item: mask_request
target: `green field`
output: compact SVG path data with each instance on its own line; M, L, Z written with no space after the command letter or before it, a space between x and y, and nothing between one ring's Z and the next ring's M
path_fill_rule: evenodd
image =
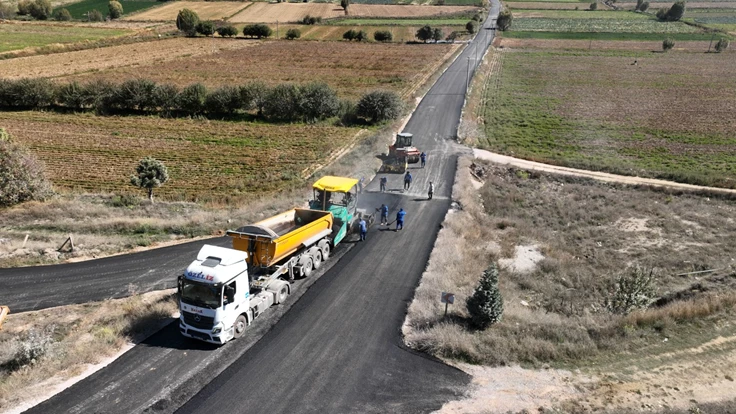
M469 20L468 18L464 18L460 19L348 19L336 20L330 23L331 25L350 26L421 26L425 25L438 26L465 26Z
M123 35L130 32L124 29L116 29L81 27L63 26L49 23L51 24L24 24L0 25L0 53L5 52L24 49L28 47L40 47L60 43L67 44L85 41L93 41L115 36Z
M681 22L660 22L653 18L641 18L639 14L627 13L633 16L629 19L596 18L583 18L579 17L565 18L548 18L544 17L538 18L514 18L511 31L573 32L586 33L602 32L607 33L666 33L670 34L681 33L698 33L701 29L687 25ZM579 13L572 11L566 13Z
M98 10L105 16L108 12L108 0L84 0L80 2L69 4L60 7L57 9L65 8L69 11L74 19L86 19L86 13L92 10ZM124 15L163 4L154 0L119 0L123 7Z
M663 41L663 34L659 33L620 33L598 32L556 32L534 31L508 31L503 34L505 38L528 39L553 39L576 40L596 40L619 41ZM667 36L677 41L707 41L711 39L711 34L702 32L700 33L673 33Z
M685 16L685 20L691 22L704 25L713 28L726 31L736 32L736 9L697 9L693 10L687 10Z

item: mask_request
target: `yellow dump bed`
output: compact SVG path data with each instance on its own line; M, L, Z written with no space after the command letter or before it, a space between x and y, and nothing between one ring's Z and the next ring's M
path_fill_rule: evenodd
M294 209L279 214L251 225L241 227L236 230L228 230L227 235L233 238L233 248L243 251L248 252L248 261L251 266L267 268L279 263L301 249L312 245L332 233L333 218L331 212L306 209Z

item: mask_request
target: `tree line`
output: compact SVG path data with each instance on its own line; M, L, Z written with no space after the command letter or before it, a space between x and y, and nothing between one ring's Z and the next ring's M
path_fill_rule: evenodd
M156 112L166 116L219 115L231 115L248 111L265 120L276 122L314 122L338 116L343 124L364 122L375 123L397 118L402 112L402 102L394 91L375 91L367 93L357 102L339 99L335 90L325 83L313 82L299 85L288 83L271 86L259 81L254 81L238 86L227 85L209 90L202 83L194 83L183 88L142 78L128 80L117 84L102 80L81 84L75 81L60 85L43 78L28 78L15 80L0 79L0 108L32 110L53 107L76 111L94 110L99 114L134 112Z

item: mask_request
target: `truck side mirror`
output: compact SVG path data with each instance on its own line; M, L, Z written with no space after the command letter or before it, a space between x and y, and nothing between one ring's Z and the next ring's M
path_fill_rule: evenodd
M179 275L177 279L177 293L179 297L181 297L182 291L184 275Z

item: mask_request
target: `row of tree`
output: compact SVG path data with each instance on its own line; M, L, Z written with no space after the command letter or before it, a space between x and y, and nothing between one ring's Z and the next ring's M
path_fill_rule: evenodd
M286 83L271 87L262 82L256 81L240 86L223 86L209 91L202 83L196 83L180 89L174 85L157 83L148 79L132 79L116 84L100 80L84 84L74 82L58 85L44 79L29 78L16 80L0 80L0 107L18 109L35 109L55 106L71 110L94 110L101 114L130 111L139 112L157 112L170 115L230 115L240 112L251 112L267 120L282 122L313 122L337 116L347 123L355 122L359 119L374 123L399 117L402 107L400 98L394 92L376 91L364 95L357 104L339 99L336 92L325 83L315 82L299 85Z
M52 17L53 8L49 0L20 0L17 5L17 10L14 12L22 16L30 16L35 19L40 20L47 20ZM111 19L116 19L122 16L124 12L122 5L119 1L113 0L108 2L108 17ZM59 21L68 21L72 20L72 15L66 8L62 8L53 13L53 18ZM105 19L102 13L97 10L91 10L88 14L88 21L101 21ZM0 18L6 18L10 16L0 16Z

